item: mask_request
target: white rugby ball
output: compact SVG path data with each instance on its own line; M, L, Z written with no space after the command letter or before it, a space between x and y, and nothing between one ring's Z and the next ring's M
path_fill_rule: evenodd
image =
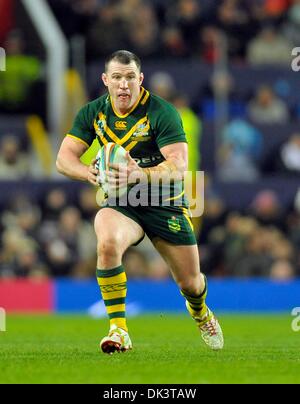
M127 161L126 157L127 151L121 146L115 143L110 142L103 146L97 153L95 166L99 171L98 178L98 182L101 187L105 193L109 196L113 194L118 196L122 196L126 191L128 187L123 187L119 188L117 192L114 192L110 189L105 171L112 170L109 166L109 164L122 164L127 165Z

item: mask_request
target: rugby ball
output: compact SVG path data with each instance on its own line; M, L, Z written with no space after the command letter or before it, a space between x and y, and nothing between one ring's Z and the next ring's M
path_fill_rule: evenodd
M117 193L110 189L107 179L107 176L105 172L109 170L112 171L108 164L127 164L126 151L123 147L117 144L110 142L103 146L97 153L96 158L95 168L99 170L98 178L98 182L104 193L110 196L113 194L119 196L123 195L126 191L128 187L122 187L118 189Z

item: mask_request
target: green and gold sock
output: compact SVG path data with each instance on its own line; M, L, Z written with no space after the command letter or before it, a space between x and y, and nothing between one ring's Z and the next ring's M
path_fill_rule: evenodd
M190 314L194 317L200 318L204 317L207 312L208 309L206 305L205 301L207 294L207 280L204 274L204 279L205 285L204 289L200 295L198 296L192 296L186 293L185 291L181 290L180 292L185 299L187 300Z
M126 274L122 265L112 269L104 269L106 270L98 269L96 270L97 279L110 321L110 326L114 325L128 331L126 323L125 310L125 300L127 292L127 279Z

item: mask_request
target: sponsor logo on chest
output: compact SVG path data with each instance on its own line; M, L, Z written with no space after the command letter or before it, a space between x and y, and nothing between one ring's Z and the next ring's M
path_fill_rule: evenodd
M127 122L125 121L116 121L115 124L115 129L118 130L127 130Z

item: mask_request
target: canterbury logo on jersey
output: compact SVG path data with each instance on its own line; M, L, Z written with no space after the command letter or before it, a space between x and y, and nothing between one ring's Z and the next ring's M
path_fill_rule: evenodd
M111 285L104 285L100 286L101 290L101 292L105 293L112 292L120 291L126 289L126 282L122 282L124 283L119 283Z
M115 129L120 130L126 130L127 128L127 122L125 121L116 121L115 124Z

